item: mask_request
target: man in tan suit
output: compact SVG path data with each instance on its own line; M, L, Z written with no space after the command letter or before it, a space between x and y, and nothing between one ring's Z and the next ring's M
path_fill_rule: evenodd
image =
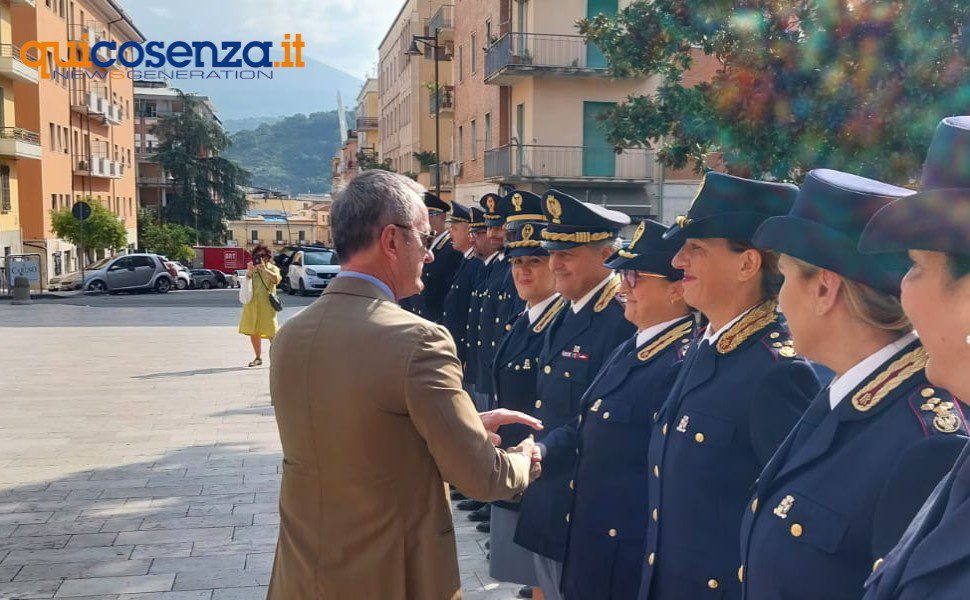
M522 492L538 471L531 438L507 452L495 448L487 431L507 422L529 422L524 415L478 413L462 388L461 369L451 336L445 328L402 310L395 300L420 292L422 264L433 260L427 244L433 237L419 186L401 175L375 170L357 176L334 202L331 217L332 232L343 269L318 301L287 322L272 345L271 391L284 453L280 503L280 531L268 600L429 600L461 598L453 525L445 480L453 483L468 496L485 500L508 499Z

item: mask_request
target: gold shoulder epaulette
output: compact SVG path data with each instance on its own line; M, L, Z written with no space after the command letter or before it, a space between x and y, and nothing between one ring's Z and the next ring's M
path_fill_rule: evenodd
M621 281L618 276L614 276L609 283L607 283L600 295L594 307L594 312L600 312L606 308L613 299L619 290Z
M772 323L778 320L779 316L777 312L777 301L771 300L756 307L750 311L719 338L717 345L717 351L721 354L727 354L734 350L753 335Z
M651 359L679 339L690 333L693 327L693 321L688 321L664 334L638 352L637 356L640 361L645 362Z
M928 361L928 356L924 348L920 346L896 360L882 371L852 397L852 406L862 412L868 411L876 405L891 392L915 374L925 368Z
M561 295L544 313L538 320L533 327L533 333L541 333L551 322L562 309L565 305L565 300Z

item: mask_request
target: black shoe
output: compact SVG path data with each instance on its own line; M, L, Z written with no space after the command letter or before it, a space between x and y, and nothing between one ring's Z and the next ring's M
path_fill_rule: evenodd
M486 541L485 543L485 547L486 549L490 549L490 541Z
M470 499L460 501L457 505L457 509L465 511L475 511L486 505L485 504L476 500Z
M467 497L457 490L453 490L451 493L451 500L456 501L458 501L466 499Z
M488 521L490 518L490 505L486 504L477 510L473 511L468 516L469 521Z
M525 598L529 599L533 598L533 587L529 586L526 586L521 588L518 592L518 598Z
M476 530L483 533L490 533L490 521L484 521L477 524Z
M490 553L487 553L486 556L486 560L490 560Z

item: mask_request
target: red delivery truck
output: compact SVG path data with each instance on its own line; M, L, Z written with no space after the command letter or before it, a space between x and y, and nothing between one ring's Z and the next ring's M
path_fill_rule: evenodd
M247 264L251 259L251 254L243 248L239 247L195 247L196 254L197 258L201 258L202 268L216 270L220 271L224 273L233 274L238 270L245 269Z

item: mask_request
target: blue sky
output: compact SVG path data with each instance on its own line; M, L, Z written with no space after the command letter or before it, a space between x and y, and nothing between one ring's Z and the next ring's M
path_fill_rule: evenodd
M284 33L301 33L307 45L304 52L309 56L361 79L373 74L377 59L377 46L402 4L401 0L119 0L147 38L162 40L281 40Z

